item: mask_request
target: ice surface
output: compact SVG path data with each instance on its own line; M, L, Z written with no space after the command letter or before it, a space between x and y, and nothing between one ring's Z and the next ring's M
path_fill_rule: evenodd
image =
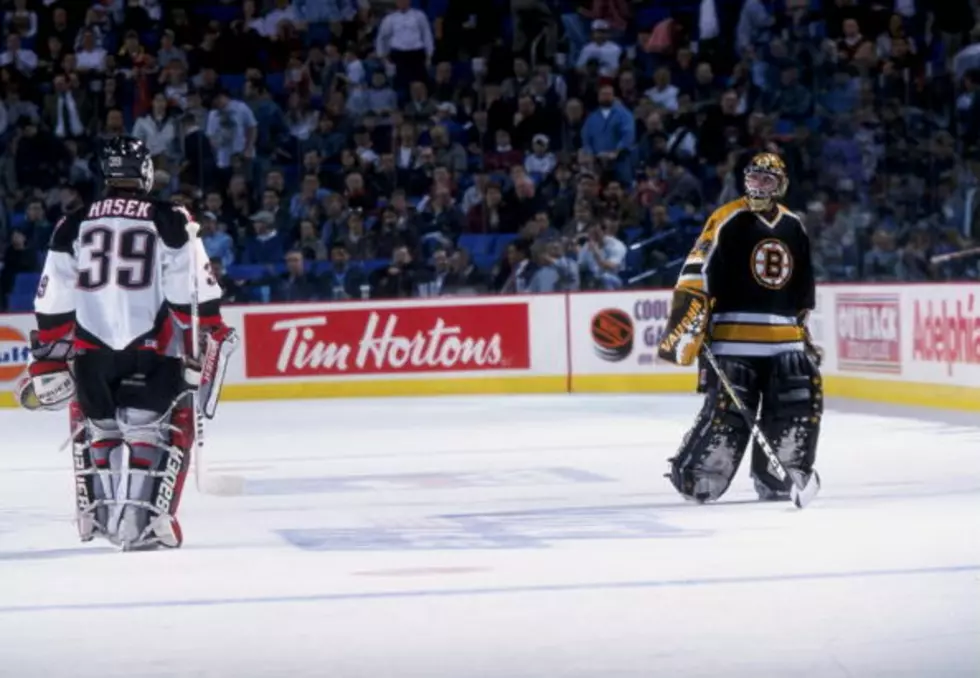
M226 404L208 434L207 453L211 471L244 475L244 496L204 497L188 487L181 513L187 544L177 552L119 554L98 543L80 545L73 531L71 457L56 450L68 432L64 415L0 411L0 676L23 678L150 676L397 678L838 677L977 677L980 669L980 426L861 413L850 407L827 413L819 461L824 491L806 510L754 502L746 468L723 503L704 507L681 502L661 475L699 404L694 397L571 396Z

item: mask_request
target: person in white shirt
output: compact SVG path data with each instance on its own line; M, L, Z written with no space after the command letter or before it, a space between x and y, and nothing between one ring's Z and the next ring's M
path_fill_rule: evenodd
M418 81L426 82L428 78L427 68L434 51L434 38L429 20L424 12L411 8L411 0L396 0L396 10L384 17L379 28L376 43L376 51L379 57L388 59L395 67L395 89L406 89L411 82Z
M7 36L6 45L7 49L0 54L0 67L12 66L25 76L30 76L37 67L38 63L38 57L32 50L22 48L20 36L16 33L12 33Z
M593 40L584 47L579 56L576 66L580 69L584 68L590 61L595 60L599 62L599 74L604 77L611 77L617 75L623 51L620 45L609 40L609 24L602 20L597 20L592 23Z
M550 140L548 136L543 134L536 134L532 140L532 153L525 158L525 170L530 174L548 175L553 171L556 166L556 159L554 154L549 151Z
M164 155L173 156L176 149L175 144L178 134L177 124L174 118L168 114L168 102L165 93L159 92L153 98L151 112L137 119L133 127L132 135L142 141L153 157Z
M35 37L37 33L38 23L37 13L27 9L27 0L14 0L14 8L6 13L4 20L8 32L13 33L15 32L24 37L29 39Z
M79 71L104 71L105 67L106 51L98 45L94 32L90 28L86 28L82 31L81 44L76 54L77 67Z
M253 158L257 133L257 122L249 106L243 102L231 98L226 91L218 91L213 100L214 107L208 114L205 132L214 150L217 168L230 172L233 156L241 153L247 158Z
M280 23L285 22L295 25L299 22L299 18L295 10L288 0L275 0L275 7L266 16L264 20L264 31L259 31L268 38L277 35Z
M657 106L671 112L676 112L679 106L678 102L679 90L675 85L671 84L671 74L669 69L665 67L660 67L654 74L654 87L649 89L645 92L645 96L653 102Z

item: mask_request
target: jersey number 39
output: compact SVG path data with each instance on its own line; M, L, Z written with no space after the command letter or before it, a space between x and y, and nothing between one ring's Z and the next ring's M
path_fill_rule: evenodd
M84 231L80 238L81 267L78 276L78 288L90 291L97 290L113 282L120 287L132 290L144 289L153 283L156 242L156 234L148 229L136 227L118 231L102 226L97 226Z

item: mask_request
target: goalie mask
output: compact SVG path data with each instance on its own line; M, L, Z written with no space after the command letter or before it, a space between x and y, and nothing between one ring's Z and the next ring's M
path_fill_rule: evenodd
M136 137L120 136L108 139L103 144L100 155L101 171L107 185L138 188L147 194L152 190L154 183L154 165L149 151L143 142Z
M761 212L772 208L775 201L784 196L788 187L788 178L784 162L775 153L762 153L753 157L744 172L745 194L751 211Z

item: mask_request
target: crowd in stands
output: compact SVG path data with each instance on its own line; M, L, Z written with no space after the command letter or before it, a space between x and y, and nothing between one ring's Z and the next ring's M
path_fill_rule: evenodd
M192 208L202 225L205 246L230 302L431 296L458 293L523 293L670 285L707 213L740 194L741 170L753 152L778 151L788 163L791 183L786 203L806 220L820 280L912 281L978 278L976 256L931 265L930 256L972 248L978 239L976 187L980 178L980 52L974 0L185 0L2 0L0 66L0 309L28 310L53 224L100 190L94 155L107 135L129 134L142 138L156 158L156 194Z

